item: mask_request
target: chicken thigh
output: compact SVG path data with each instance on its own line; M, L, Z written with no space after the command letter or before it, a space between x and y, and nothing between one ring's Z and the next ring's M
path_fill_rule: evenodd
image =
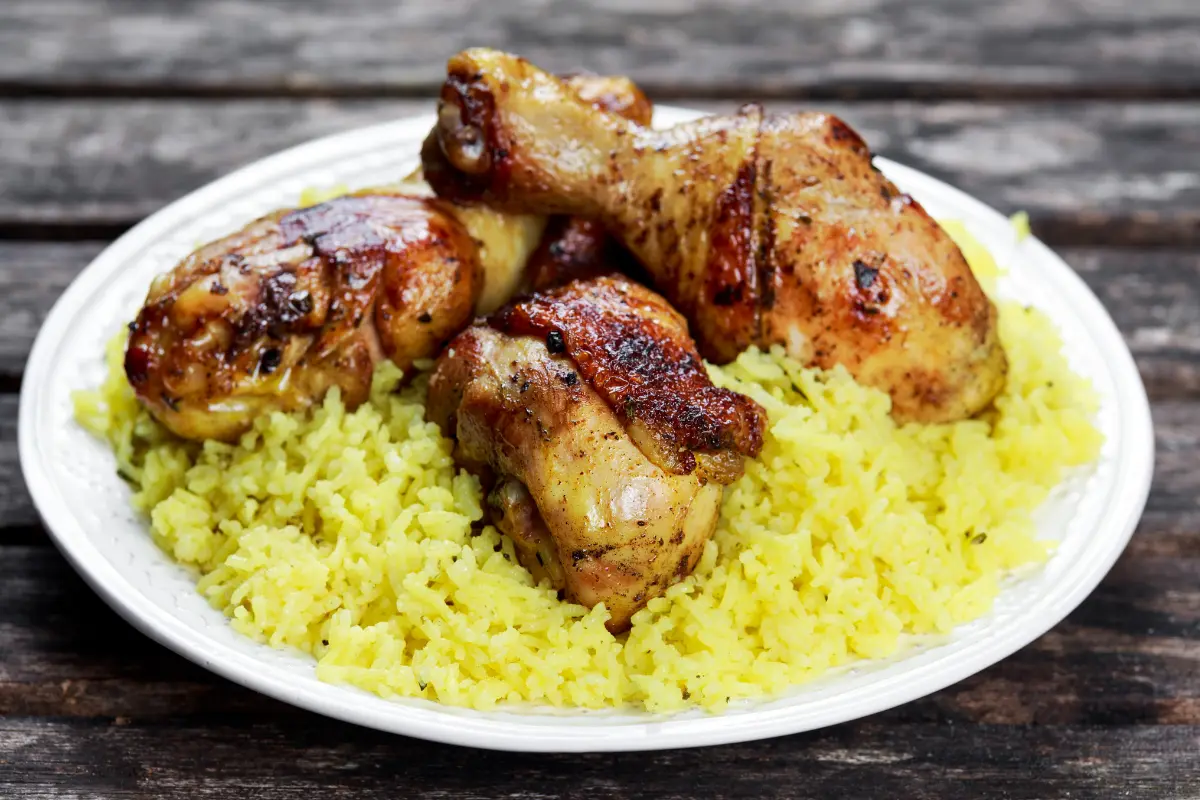
M452 57L441 96L438 136L442 159L455 169L441 169L432 184L441 195L485 200L509 210L590 217L601 221L641 260L657 287L688 317L703 356L725 363L749 345L783 345L795 359L825 368L842 363L860 382L890 394L896 419L938 423L967 417L987 406L1003 385L1007 362L998 338L996 311L951 239L921 207L877 171L865 143L845 123L830 115L809 113L766 115L759 106L746 106L737 115L705 118L664 131L651 130L580 102L563 82L515 56L478 48Z
M766 416L752 399L712 386L681 318L660 296L621 277L606 277L578 282L519 301L458 335L440 357L430 382L428 416L456 441L455 459L485 479L494 523L514 541L521 561L537 578L545 578L572 600L588 606L605 603L610 631L624 630L634 612L694 567L717 522L723 486L741 476L744 457L758 455Z
M317 403L330 388L338 385L349 408L366 399L376 361L385 356L407 371L417 359L430 358L470 321L481 282L476 242L438 200L421 200L381 188L343 197L305 209L278 211L254 222L237 233L204 246L153 282L147 299L132 327L125 358L125 372L137 395L154 416L177 435L192 439L233 439L250 427L255 417L275 410L296 411Z

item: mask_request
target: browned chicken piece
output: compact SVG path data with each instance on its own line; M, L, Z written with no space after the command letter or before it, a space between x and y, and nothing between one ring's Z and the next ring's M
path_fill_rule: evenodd
M795 359L825 368L841 363L862 383L890 393L896 419L935 422L965 418L986 407L1003 385L1007 363L997 335L996 312L952 240L920 206L877 171L862 138L834 116L809 113L766 115L758 106L746 106L737 115L706 118L663 131L651 130L580 102L562 81L511 55L477 48L452 57L441 96L438 133L443 157L455 170L441 170L432 184L441 195L485 200L507 209L533 213L571 214L598 219L633 251L671 302L690 320L702 354L718 363L728 361L749 345L783 345Z
M131 331L125 359L126 375L139 398L157 419L180 437L231 440L250 428L256 416L276 410L297 411L320 401L329 389L338 385L349 408L367 399L375 363L385 355L407 372L416 359L430 358L470 321L481 282L475 242L439 201L417 199L383 190L370 190L303 209L277 211L185 258L172 272L157 277Z
M570 282L618 273L648 282L640 265L632 254L609 234L602 222L579 217L555 216L550 218L540 243L527 262L517 294L523 294L547 290Z
M578 217L556 216L550 219L541 243L526 265L521 292L542 291L577 280L609 275L616 269L627 274L641 271L629 251L610 236L603 223L598 220ZM568 81L579 97L601 110L616 114L639 125L650 126L652 119L652 105L636 85L624 78L575 77Z
M477 313L491 313L515 295L551 288L578 279L602 276L613 272L615 266L622 271L636 271L636 262L620 244L611 237L599 221L576 217L556 216L549 219L527 215L509 215L516 224L546 224L539 246L527 259L495 259L484 265L484 287L477 305ZM625 77L578 75L563 79L571 92L583 102L641 125L650 125L653 111L651 103L637 85ZM423 173L429 175L431 181L439 182L447 179L442 173L454 170L442 153L434 130L423 146ZM493 209L463 202L458 208L468 228L477 216L499 213Z
M469 322L475 310L492 311L512 296L546 225L543 216L505 214L490 207L439 201L417 175L401 183L363 191L310 208L275 212L185 258L172 272L157 278L132 330L126 356L126 373L137 394L153 415L176 434L189 439L233 439L249 428L257 416L275 410L296 411L316 403L335 385L351 409L367 397L375 364L386 355L407 372L416 359L429 358ZM650 106L641 91L625 78L582 77L570 80L571 92L600 107L647 120Z
M572 284L521 300L458 335L441 355L430 382L427 416L456 440L455 459L485 479L494 524L513 540L522 563L539 579L546 578L570 599L589 607L605 602L611 631L625 630L633 613L694 567L718 520L722 488L742 475L744 456L756 456L761 447L766 414L749 398L712 385L681 317L662 297L622 277L605 277Z

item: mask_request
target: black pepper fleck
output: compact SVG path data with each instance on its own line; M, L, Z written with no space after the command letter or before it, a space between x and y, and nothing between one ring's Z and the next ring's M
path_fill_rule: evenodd
M854 266L856 283L860 289L864 290L868 289L875 283L879 270L871 267L860 260L856 260L853 265Z
M260 358L260 368L261 372L268 375L275 371L281 363L282 357L281 351L277 348L270 348L263 351Z
M551 330L546 337L546 347L551 354L560 354L565 352L565 341L561 332L556 330Z

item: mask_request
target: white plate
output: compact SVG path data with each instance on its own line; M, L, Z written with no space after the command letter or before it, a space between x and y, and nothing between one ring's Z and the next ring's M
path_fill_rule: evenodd
M431 115L366 128L322 139L267 158L213 183L153 215L110 246L73 283L52 310L35 343L25 375L20 406L19 439L22 468L36 504L57 545L89 584L121 615L152 638L218 674L280 700L353 723L448 743L521 751L626 751L737 742L809 730L875 713L946 687L1008 656L1058 623L1094 589L1126 545L1145 503L1152 471L1153 437L1147 398L1130 354L1109 316L1086 286L1053 252L1031 238L1018 245L1006 218L963 193L911 169L879 158L881 169L939 218L958 218L1011 270L1000 291L1045 309L1059 325L1072 366L1093 381L1103 403L1096 422L1107 439L1098 464L1065 482L1039 512L1039 534L1062 541L1046 568L1023 580L1008 581L990 614L938 642L926 643L890 660L861 663L771 701L739 703L720 716L696 711L666 718L628 712L483 712L445 707L419 698L396 701L317 681L310 658L272 649L240 636L194 590L194 577L159 551L128 504L129 490L116 474L110 451L73 422L70 392L103 380L102 344L137 311L152 276L167 269L198 244L233 231L264 212L295 203L303 188L339 184L364 186L401 178L415 166L419 145L434 121ZM660 107L655 121L668 125L697 115L696 111Z

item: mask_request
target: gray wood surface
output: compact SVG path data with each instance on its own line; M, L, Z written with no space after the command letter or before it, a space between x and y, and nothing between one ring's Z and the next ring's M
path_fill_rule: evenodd
M64 787L101 797L297 797L314 792L353 797L416 797L679 797L718 796L862 798L865 785L902 797L1113 797L1114 786L1132 797L1194 798L1200 758L1200 693L1192 676L1200 667L1200 653L1193 645L1200 628L1199 553L1160 555L1137 544L1158 535L1144 531L1098 591L1060 627L997 666L935 695L854 724L747 746L624 756L527 756L474 752L396 738L322 719L222 681L145 640L104 608L59 557L44 547L7 547L0 565L0 631L12 654L0 662L0 783L21 790L21 797L55 797ZM22 768L6 783L6 765Z
M466 46L503 46L552 69L628 73L654 91L699 94L925 95L933 92L977 96L1020 93L1194 94L1200 87L1196 40L1200 32L1200 6L1191 0L987 0L873 0L802 2L787 0L671 0L664 2L561 0L398 2L391 0L348 0L334 5L325 0L270 0L263 2L159 2L124 0L27 0L0 4L0 79L25 93L48 88L134 93L227 92L420 92L439 82L446 58Z
M1200 730L1190 725L1137 725L1097 729L1091 726L1015 726L867 723L758 743L752 748L720 748L632 755L527 755L474 751L394 738L332 722L297 726L292 720L268 717L216 718L145 725L119 718L86 724L51 718L0 720L0 748L22 763L20 798L55 798L69 795L118 799L191 800L196 797L274 800L408 798L511 798L515 800L641 798L691 800L698 797L857 800L866 797L899 797L928 800L956 797L1001 797L1011 800L1058 798L1110 798L1116 786L1128 797L1194 800L1195 751Z
M947 180L1004 211L1028 210L1041 236L1058 245L1121 242L1192 244L1200 242L1200 106L1192 103L912 103L773 103L770 108L814 107L839 113L858 129L877 152ZM70 102L0 101L0 228L15 236L43 235L44 225L54 226L56 235L72 235L79 225L91 236L97 225L119 230L208 181L281 148L325 134L432 110L432 99L384 101L76 101ZM709 110L732 112L738 102L678 101Z

